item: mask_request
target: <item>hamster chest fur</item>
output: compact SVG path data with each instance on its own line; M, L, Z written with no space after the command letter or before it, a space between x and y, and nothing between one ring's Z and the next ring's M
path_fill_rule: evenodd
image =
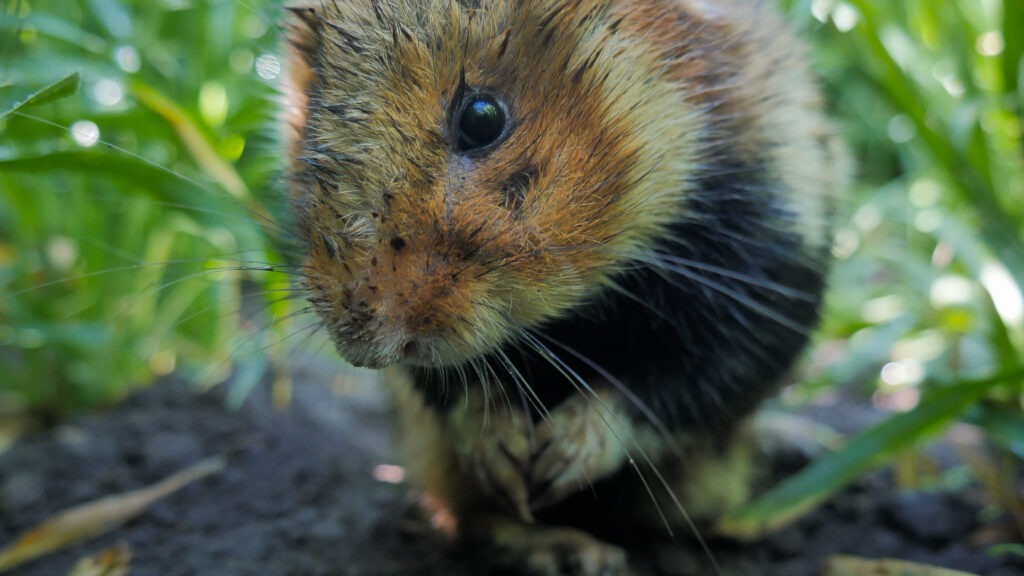
M626 464L639 461L670 477L667 483L691 514L709 519L742 499L748 471L735 430L791 366L815 324L829 258L831 211L846 170L801 47L767 3L755 0L333 0L296 6L293 26L295 130L290 184L299 232L306 243L305 289L342 357L356 365L390 370L414 479L459 517L461 534L499 549L496 561L537 573L561 573L563 565L583 566L578 573L626 565L621 551L573 529L547 526L545 516L582 492L644 472ZM729 483L705 480L711 470L731 469Z

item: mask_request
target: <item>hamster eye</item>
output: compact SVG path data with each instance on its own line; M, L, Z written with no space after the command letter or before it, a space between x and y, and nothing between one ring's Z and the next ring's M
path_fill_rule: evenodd
M458 138L458 146L461 151L469 151L487 147L499 140L505 131L506 119L505 111L495 98L486 94L476 94L469 97L461 109L457 120Z

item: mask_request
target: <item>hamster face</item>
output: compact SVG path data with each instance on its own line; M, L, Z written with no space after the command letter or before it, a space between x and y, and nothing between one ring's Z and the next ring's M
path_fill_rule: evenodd
M644 20L632 21L629 8L592 0L568 1L498 0L481 2L340 0L300 9L291 39L298 55L297 88L303 95L291 182L300 232L307 244L305 271L310 299L343 357L357 366L380 367L398 363L435 366L456 365L516 338L519 333L585 304L631 263L630 254L650 247L671 222L680 220L697 158L694 143L701 124L699 108L682 96L686 79L668 73L660 52L636 38Z

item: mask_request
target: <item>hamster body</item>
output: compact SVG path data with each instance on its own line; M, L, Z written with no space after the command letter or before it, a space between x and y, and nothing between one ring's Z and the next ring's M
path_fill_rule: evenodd
M293 31L296 119L290 187L299 233L306 243L304 277L310 301L343 357L355 365L388 369L412 474L424 489L455 512L461 536L495 550L490 561L520 574L597 574L628 570L623 552L575 528L547 524L549 516L595 486L637 487L637 501L650 499L634 480L648 469L668 478L654 504L679 500L690 515L709 520L743 499L749 472L742 433L744 417L776 389L815 326L830 254L832 213L847 170L800 46L766 2L752 0L334 0L297 6ZM727 481L708 480L708 470L726 470Z

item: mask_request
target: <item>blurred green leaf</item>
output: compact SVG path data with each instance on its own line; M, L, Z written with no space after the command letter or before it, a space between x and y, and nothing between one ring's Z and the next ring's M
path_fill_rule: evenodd
M1024 415L1021 411L998 405L984 404L971 411L969 421L982 428L989 437L1019 457L1024 459Z
M989 551L990 555L994 556L1010 554L1022 557L1024 557L1024 544L1014 543L1008 543L1006 544L1002 544L991 547Z
M80 84L80 79L77 72L69 75L32 94L22 101L14 105L5 111L0 112L0 120L11 114L36 106L47 103L70 96L78 91Z
M1021 90L1020 77L1024 63L1024 9L1024 0L1004 0L1002 7L1004 12L1001 33L1001 39L1004 44L1001 56L1002 70L1005 82L1005 90L1011 94L1015 92L1022 94ZM1020 105L1024 105L1024 98L1020 98Z
M1024 285L1024 241L1019 224L1008 217L994 191L989 164L986 160L984 146L970 145L965 153L960 154L948 138L934 129L927 117L927 109L920 104L928 100L905 73L882 42L878 13L882 10L868 0L850 0L859 8L863 21L855 30L860 46L869 52L873 66L865 68L864 72L870 74L878 93L888 98L892 106L912 120L917 132L938 166L946 169L960 197L971 204L982 217L983 222L978 231L1003 261L1019 285Z
M819 459L763 496L720 520L717 527L721 533L741 539L756 538L793 520L822 502L857 477L882 464L893 455L917 442L927 434L961 414L998 386L1008 383L1019 384L1024 377L1024 368L986 379L934 385L918 406L909 412L893 415L881 423L855 436L843 450Z
M31 26L35 32L45 37L63 42L92 55L101 55L107 50L107 43L103 38L56 16L39 13L33 13L27 18L19 19L8 16L0 16L0 28L8 26Z
M0 18L16 34L3 36L0 97L4 138L0 138L0 349L0 392L33 409L56 415L110 401L168 371L215 374L218 379L232 370L235 342L251 338L265 307L287 317L276 294L284 275L268 264L281 262L264 229L278 229L271 219L283 199L276 184L282 161L274 131L275 87L254 72L253 59L277 51L275 19L279 17L277 0L246 2L201 0L185 3L36 0L10 6ZM209 124L200 107L204 89L211 81L218 89L226 115ZM27 88L76 69L83 89L74 96L68 79L34 95ZM246 317L240 313L244 287L252 300ZM270 330L280 339L286 328L274 326ZM49 102L26 113L24 107Z

